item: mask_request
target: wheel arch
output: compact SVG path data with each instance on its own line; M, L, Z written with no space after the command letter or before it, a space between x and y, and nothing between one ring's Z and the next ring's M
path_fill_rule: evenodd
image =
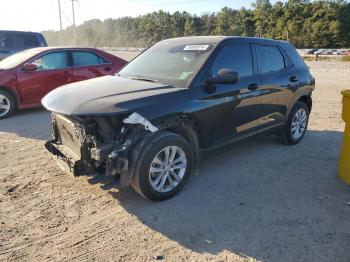
M19 97L17 92L11 88L6 87L4 86L0 86L0 90L1 90L5 91L12 95L15 100L16 105L16 109L20 108L19 107Z
M200 144L199 139L199 134L200 132L198 122L195 117L190 114L179 114L169 117L164 117L158 121L157 125L161 131L162 130L172 132L182 136L189 142L195 152L199 151Z
M311 95L304 95L300 97L298 98L300 99L296 100L304 103L307 105L309 112L310 113L311 113L312 107L312 99Z
M187 141L188 141L193 150L194 163L196 164L199 159L199 146L198 131L199 133L197 122L191 115L187 114L178 114L170 116L168 115L158 119L157 120L153 119L152 124L156 126L159 130L155 132L143 131L136 137L138 137L137 141L134 146L130 150L130 167L129 172L121 174L122 175L121 179L123 186L130 185L130 184L135 174L135 168L139 158L139 153L143 148L147 142L154 134L162 131L166 131L174 133L183 137Z
M296 102L300 101L306 104L309 110L309 113L311 113L312 107L312 91L303 89L300 90L300 91L295 94L293 99L289 105L286 117L288 117Z

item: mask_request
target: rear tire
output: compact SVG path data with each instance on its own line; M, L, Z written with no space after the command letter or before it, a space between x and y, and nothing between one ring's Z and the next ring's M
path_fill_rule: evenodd
M302 102L298 101L297 101L294 106L289 115L288 120L284 129L282 133L281 134L282 142L285 144L290 145L294 145L300 143L303 138L307 130L308 123L309 119L309 110L306 104Z
M131 185L135 191L145 198L154 201L161 201L170 198L179 192L184 186L192 170L193 160L193 151L187 140L180 135L166 131L163 131L153 134L140 149L135 168L134 176Z
M0 89L0 119L3 119L8 117L15 111L16 107L16 100L12 94L4 90Z

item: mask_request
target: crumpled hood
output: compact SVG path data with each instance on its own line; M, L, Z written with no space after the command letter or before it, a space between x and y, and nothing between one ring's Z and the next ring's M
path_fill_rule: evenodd
M144 106L145 102L146 98L168 94L174 92L184 90L163 84L130 79L116 76L106 76L93 79L65 85L54 90L47 94L42 100L42 104L47 110L60 113L67 115L90 115L111 114L130 110L134 107L140 106Z

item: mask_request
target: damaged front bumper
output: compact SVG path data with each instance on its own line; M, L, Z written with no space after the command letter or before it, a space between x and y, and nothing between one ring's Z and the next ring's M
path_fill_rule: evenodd
M129 159L121 153L122 148L119 153L117 149L105 156L106 152L106 148L95 148L91 149L91 159L85 160L78 158L65 146L61 144L59 144L54 140L45 142L45 147L52 155L56 156L60 166L66 171L71 172L74 176L98 174L101 173L98 165L94 164L94 161L99 161L103 158L105 162L104 173L107 175L114 175L118 174L120 175L129 172Z
M77 176L82 175L91 175L104 173L106 175L120 175L120 186L128 186L131 182L133 170L131 158L132 158L131 150L136 143L146 137L145 133L149 134L158 130L158 128L154 126L146 119L136 113L133 113L123 120L123 125L117 139L111 142L102 142L98 143L95 135L92 136L87 125L73 118L58 114L53 114L52 125L52 140L46 142L45 147L52 155L56 156L59 164L63 169Z

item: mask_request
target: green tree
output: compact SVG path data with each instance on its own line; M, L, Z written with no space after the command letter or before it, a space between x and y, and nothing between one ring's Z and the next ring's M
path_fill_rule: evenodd
M87 21L75 28L69 27L62 31L55 31L51 30L43 32L50 45L66 45L93 46L97 47L106 46L146 47L160 40L169 38L196 35L223 35L258 36L291 41L298 48L317 47L350 47L350 2L342 0L318 0L314 1L304 0L297 0L279 1L272 5L269 0L257 0L250 9L242 8L238 10L226 7L222 8L219 12L203 14L199 17L185 12L176 12L171 14L162 10L136 17L123 17L116 19L107 19L103 21L96 19Z

